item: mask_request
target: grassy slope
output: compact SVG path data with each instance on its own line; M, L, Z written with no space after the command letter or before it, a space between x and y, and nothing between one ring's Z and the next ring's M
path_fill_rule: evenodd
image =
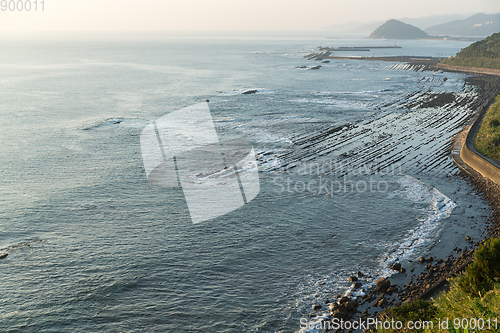
M472 44L461 51L453 58L444 59L441 63L452 65L463 66L478 67L500 69L500 33L495 33L485 39Z
M500 160L500 96L497 97L493 105L488 110L483 119L480 127L474 139L474 148L480 153L494 159Z
M500 332L500 283L500 239L493 239L480 246L475 253L473 262L466 270L465 274L452 279L450 290L440 294L435 301L425 301L419 300L409 304L404 304L398 307L386 309L381 315L382 320L390 321L391 319L404 322L413 321L431 321L435 324L432 329L412 330L411 332L467 332L463 327L462 318L468 318L467 323L473 318L477 320L481 318L484 322L482 332ZM448 318L448 329L438 329L438 322L442 322ZM377 332L410 332L406 330L390 330L378 329Z

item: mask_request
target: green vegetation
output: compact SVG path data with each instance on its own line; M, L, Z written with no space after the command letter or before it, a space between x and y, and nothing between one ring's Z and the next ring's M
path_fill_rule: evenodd
M458 277L456 282L457 284L463 292L474 297L479 297L482 293L487 292L493 289L496 283L500 282L500 239L493 239L482 246L474 253L474 261L466 268L466 274Z
M404 327L408 327L408 322L427 321L432 321L434 326L438 326L436 319L439 313L437 307L431 301L417 300L411 303L406 303L398 307L393 307L386 310L381 314L381 321L390 321L392 320L402 322ZM392 330L378 329L377 332L425 332L425 329L415 330L417 329L407 330Z
M480 153L488 157L500 160L500 95L499 95L492 106L488 110L484 116L480 127L474 141L474 148Z
M408 327L407 322L432 322L432 327L428 325L419 330L415 329L390 330L378 329L377 332L461 332L474 331L472 326L482 327L481 332L500 332L500 239L493 239L480 246L474 255L474 261L466 270L465 274L451 279L449 291L440 294L436 300L430 301L417 300L411 304L404 304L398 307L386 309L381 315L381 320L389 321L393 319L405 323L404 327ZM446 320L448 328L443 327Z
M496 285L491 291L481 293L482 296L474 297L466 293L461 289L456 280L451 280L451 290L439 296L434 303L438 307L439 318L449 318L449 328L464 328L460 322L460 326L454 327L458 320L462 320L463 318L476 319L482 318L485 323L482 332L498 332L500 329L500 322L494 320L500 317L500 286ZM462 331L456 330L457 333ZM455 332L455 330L450 331Z
M479 67L498 69L500 69L500 33L496 33L480 41L476 42L465 48L452 58L444 59L441 63L452 65L462 66Z
M429 38L428 34L420 29L416 27L409 24L404 23L400 21L392 19L386 22L375 30L369 37L373 39L422 39Z

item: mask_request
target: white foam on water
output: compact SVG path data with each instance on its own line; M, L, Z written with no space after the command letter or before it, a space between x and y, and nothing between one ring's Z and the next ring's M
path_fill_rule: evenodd
M420 220L421 223L414 229L409 231L402 241L394 243L388 251L381 256L381 261L382 277L386 277L396 273L388 267L397 260L401 261L416 257L421 248L434 240L436 234L441 228L444 220L449 217L456 205L451 199L435 188L425 184L410 176L406 175L402 175L399 181L404 190L394 192L393 196L399 196L411 200L416 203L428 204L424 216Z
M122 128L126 127L127 128L144 128L148 123L148 121L142 119L132 118L110 118L103 121L96 123L93 125L83 128L86 130L101 129Z
M223 128L230 131L237 131L250 137L252 142L257 143L272 143L283 144L287 146L293 144L292 140L289 136L281 135L277 133L266 130L263 128L271 128L275 124L279 124L285 122L296 122L300 123L304 121L304 119L295 117L289 117L290 119L283 118L273 119L255 119L251 120L241 119L236 119L220 120L216 121L218 128Z
M344 95L370 95L370 96L375 93L381 93L379 92L389 91L386 89L381 89L379 90L378 90L356 91L352 92L348 91L342 92L344 91L323 91L312 93L315 95L321 96L328 95L339 95L337 94Z
M339 108L369 109L370 105L358 101L349 101L339 100L331 98L323 99L310 99L305 98L301 99L288 100L289 102L298 103L303 103L320 104L338 107ZM378 96L374 95L373 98L374 99L378 98Z
M397 272L389 268L391 264L397 261L401 262L417 256L422 247L433 241L436 233L442 226L442 222L449 217L456 205L451 199L436 189L408 175L401 175L398 180L403 190L396 191L390 196L394 197L399 196L417 203L428 204L423 218L419 219L421 223L414 229L408 231L407 235L399 242L394 243L389 249L380 256L379 268L374 271L364 270L367 274L373 276L365 282L359 290L353 290L352 287L345 289L345 285L336 284L338 288L343 287L345 291L342 295L356 298L365 294L360 289L366 290L375 286L375 280L382 278L389 277L397 273ZM300 333L315 333L324 332L321 325L322 321L329 318L329 313L321 313L308 324L308 328L303 328L298 331ZM318 292L311 294L312 297L306 298L301 301L309 300L309 306L315 301L319 294ZM345 281L348 277L354 274L344 274L333 277L341 281Z
M231 91L220 91L220 96L227 96L242 95L243 93L255 90L257 92L248 94L249 95L253 95L258 94L256 95L267 94L274 94L274 92L270 90L263 88L247 88L243 89L235 89Z
M277 157L276 157L274 153L265 156L258 159L258 165L259 171L264 172L269 172L274 170L278 170L285 166L285 162L281 159ZM257 158L259 158L258 154L257 153Z
M262 129L256 128L252 128L254 129L245 129L241 131L243 132L251 135L253 139L252 141L263 143L280 143L289 145L293 144L293 142L290 138L266 131Z

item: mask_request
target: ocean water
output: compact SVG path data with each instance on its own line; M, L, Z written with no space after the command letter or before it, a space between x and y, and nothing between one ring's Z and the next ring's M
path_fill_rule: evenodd
M311 313L311 305L329 300L336 294L350 293L347 278L359 270L373 277L363 282L368 289L378 277L392 275L387 266L395 260L412 260L432 250L446 229L465 222L470 204L486 208L467 183L454 175L458 172L448 155L449 141L473 115L477 93L461 74L428 72L396 63L333 59L319 70L307 69L319 63L303 59L318 46L392 45L394 41L367 41L356 36L334 39L316 35L179 35L44 37L46 38L0 38L0 251L10 254L0 261L0 331L11 332L299 332L299 320ZM161 116L207 99L220 139L244 138L252 143L258 156L260 195L239 210L193 226L181 188L157 188L146 181L139 138L143 128ZM452 55L469 43L452 41L395 41L403 49L378 49L374 55ZM435 102L441 96L453 97L450 104ZM484 216L475 216L475 222L484 222ZM258 90L253 94L241 94L250 89Z

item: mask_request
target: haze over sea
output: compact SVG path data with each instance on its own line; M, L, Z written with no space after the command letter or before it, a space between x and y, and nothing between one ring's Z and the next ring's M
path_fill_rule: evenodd
M411 261L430 251L451 251L439 241L448 229L464 223L470 205L487 209L465 181L455 176L458 170L446 153L449 141L475 113L470 106L477 98L476 89L464 82L465 74L429 72L392 62L333 60L317 70L295 68L320 64L303 58L318 46L400 45L403 49L377 49L368 54L451 56L471 42L447 41L367 41L356 35L335 40L313 35L159 35L71 37L1 39L0 45L0 249L10 255L0 262L0 332L298 332L300 319L312 312L311 306L350 290L347 278L359 271L371 276L364 289L378 277L392 275L387 266L397 258ZM207 99L220 138L245 138L255 146L260 170L260 194L243 208L209 221L193 226L181 188L163 189L148 183L143 168L139 136L145 126L165 114ZM321 181L339 181L342 187L325 192L317 184ZM456 102L431 106L429 102L438 96L452 96ZM340 165L338 172L314 172L316 165ZM241 94L250 89L258 89L255 94Z

